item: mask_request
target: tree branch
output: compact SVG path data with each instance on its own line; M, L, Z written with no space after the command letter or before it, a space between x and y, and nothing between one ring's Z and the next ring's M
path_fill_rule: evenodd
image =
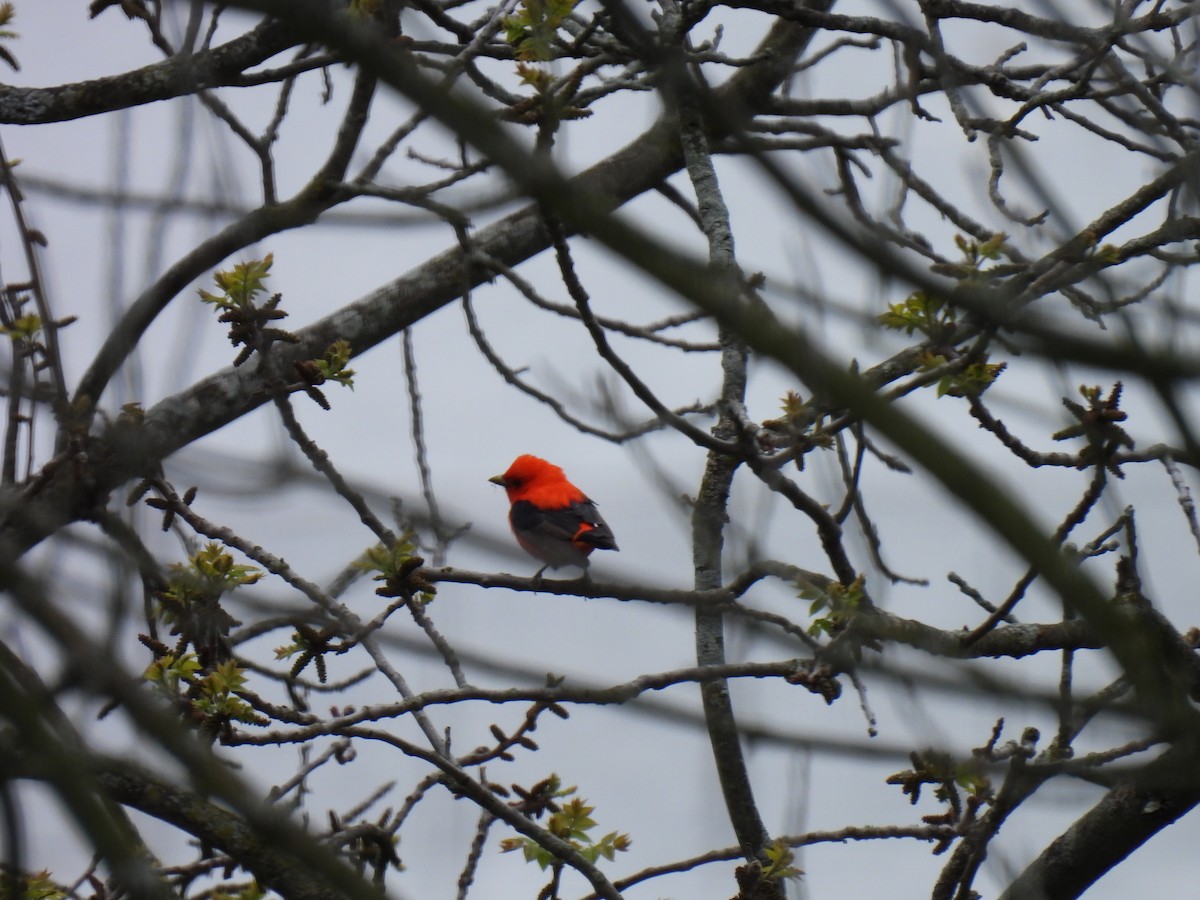
M299 43L296 32L282 20L266 20L249 32L218 47L188 55L181 54L130 72L83 82L45 88L34 88L0 85L0 124L36 125L73 120L191 94L201 90L237 84L244 71Z

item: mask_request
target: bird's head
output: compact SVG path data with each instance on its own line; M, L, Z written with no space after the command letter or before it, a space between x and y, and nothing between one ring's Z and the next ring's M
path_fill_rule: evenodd
M561 484L568 484L562 469L536 456L527 454L517 457L503 474L494 476L488 479L492 483L497 484L505 488L510 499L515 499L543 487Z

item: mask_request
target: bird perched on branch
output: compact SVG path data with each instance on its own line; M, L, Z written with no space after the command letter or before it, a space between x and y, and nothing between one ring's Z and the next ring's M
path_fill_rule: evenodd
M533 578L538 579L546 569L573 566L587 570L589 557L594 549L618 550L612 531L601 516L594 502L567 479L562 469L538 457L526 454L516 458L507 471L488 480L504 487L511 505L509 519L512 530L521 547L544 564Z

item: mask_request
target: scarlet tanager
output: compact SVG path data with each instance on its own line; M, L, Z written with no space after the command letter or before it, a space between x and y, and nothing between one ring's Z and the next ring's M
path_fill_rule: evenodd
M587 570L590 553L595 549L618 550L613 533L599 513L595 503L567 479L562 469L538 457L526 454L516 458L505 473L493 477L488 480L504 487L511 505L509 519L513 533L522 548L545 564L533 578L539 578L546 568L577 567Z

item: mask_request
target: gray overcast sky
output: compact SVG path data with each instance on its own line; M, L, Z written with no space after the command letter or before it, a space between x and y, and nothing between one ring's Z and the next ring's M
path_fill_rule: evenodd
M558 462L601 506L623 549L595 560L595 577L687 587L691 579L690 543L679 495L695 491L705 455L680 436L665 434L644 441L639 455L581 436L536 403L506 387L470 342L459 305L450 305L413 330L434 480L446 517L473 529L451 552L452 565L531 574L531 560L495 551L508 545L503 493L485 480L522 451ZM497 781L530 784L554 770L596 805L601 829L629 831L634 848L604 869L614 876L732 843L702 728L650 709L647 715L615 709L577 709L569 723L546 720L537 737L544 750L487 772ZM513 676L486 670L484 660L519 660L530 676L553 671L600 685L689 664L693 653L690 617L677 610L445 585L430 613L483 684L508 684ZM158 194L174 188L181 153L189 157L182 192L192 200L256 204L257 178L250 155L199 108L173 103L85 121L0 132L20 176L104 189L123 177L130 191ZM79 378L113 319L154 275L228 219L218 216L123 214L31 189L27 210L51 243L44 257L57 311L81 318L66 333L68 378ZM199 510L287 558L317 583L330 581L373 538L329 492L295 484L262 493L247 491L263 473L204 460L205 451L272 466L287 449L272 413L264 409L200 442L168 467L171 478L201 485ZM874 469L865 492L894 568L932 581L931 589L872 587L893 610L949 627L975 623L978 613L944 578L950 565L988 596L1004 593L1021 569L961 512L925 498L927 479ZM828 709L814 696L758 685L734 685L740 716L772 733L891 748L924 742L963 751L983 743L995 718L1007 714L1010 737L1028 724L1054 729L1049 710L974 697L926 695L880 679L867 679L880 734L872 744L853 695ZM291 325L298 328L384 284L454 242L446 225L330 226L273 237L253 252L275 254L271 288L282 292ZM881 782L906 762L844 752L809 754L788 741L765 738L750 747L754 778L774 833L914 820L905 796ZM357 359L355 391L331 388L332 413L298 399L302 421L345 474L421 512L398 340ZM744 164L720 164L744 269L766 271L773 286L823 290L862 314L875 315L900 293L788 214L772 186ZM535 311L510 288L497 285L477 291L477 313L500 354L598 422L601 379L635 421L646 415L604 369L582 327ZM48 85L123 71L158 58L138 26L113 9L89 23L84 2L18 2L15 84ZM109 410L133 399L150 405L228 363L232 354L222 328L190 289L160 318L106 399ZM891 848L821 847L801 853L803 897L924 896L943 860L899 841ZM421 807L399 850L410 871L395 882L405 897L448 897L477 816L473 806L442 796ZM1196 551L1183 540L1171 485L1159 469L1132 472L1121 493L1138 499L1146 572L1156 597L1185 599L1197 571ZM1064 130L1045 122L1038 163L1077 227L1139 184L1146 172L1095 155L1079 166ZM1009 228L984 198L985 148L964 143L950 115L930 102L942 123L888 121L888 126L912 137L918 169L956 184L962 204L997 229ZM298 189L323 154L350 86L345 71L333 70L334 102L322 108L320 76L308 75L297 87L277 158L284 193ZM755 553L819 566L820 544L745 479L735 492L729 571ZM574 241L582 276L602 313L644 322L683 310L681 303L585 239ZM1052 790L1026 809L995 846L981 887L991 891L1100 794L1079 785ZM1196 883L1190 849L1200 837L1193 816L1111 874L1088 896L1120 899L1147 885L1180 897ZM308 805L315 820L327 807L346 810L386 778L399 783L388 803L399 803L423 770L366 745L352 764L319 772ZM711 399L719 373L713 357L683 359L624 340L616 345L671 405ZM658 110L651 94L610 104L566 140L564 164L573 169L601 158L641 131ZM800 78L811 95L869 95L890 81L892 61L885 53L845 52ZM1058 398L1080 378L1048 371L998 383L1014 422L1042 428L1063 418ZM1034 472L1002 459L1002 472L1036 499L1043 521L1054 524L1075 502L1084 478ZM534 896L544 875L491 845L479 872L478 897ZM855 320L796 304L841 355L869 364L895 349L878 341L864 345ZM434 712L462 750L485 740L487 723L515 728L522 711L475 706ZM732 881L723 865L629 891L630 897L727 898ZM631 203L629 214L701 251L702 243L683 215L659 196ZM952 398L913 403L963 445L997 456ZM768 419L792 383L771 366L757 365L751 386L750 415ZM293 749L238 752L238 759L263 786L284 780L297 765ZM66 877L82 865L54 825L38 822L36 860ZM443 666L398 647L397 660L418 689L451 684ZM800 651L736 627L730 655L774 659ZM273 108L270 91L220 91L221 98L260 126ZM751 47L759 21L728 14L727 53ZM520 268L558 302L568 302L547 257ZM381 139L408 111L399 101L376 108L371 133ZM677 688L651 700L674 712L696 713L695 691ZM803 476L805 486L834 497L834 468L818 463ZM954 229L914 208L910 224L947 243ZM832 164L826 156L802 164L815 189L833 184ZM788 591L763 589L753 601L798 616ZM378 677L363 684L357 703L386 702L391 690ZM365 618L379 607L365 583L346 599ZM253 594L267 605L297 602L268 579ZM65 578L85 595L94 561L81 561ZM453 152L447 143L426 135L416 145L431 156ZM132 635L117 648L135 668L144 664ZM2 264L13 265L12 223L4 219ZM1143 417L1130 428L1152 440L1163 426ZM399 182L411 176L412 161L398 160L389 169ZM928 668L928 659L896 657L884 663ZM282 635L254 644L266 660ZM1000 49L980 41L978 59L992 59ZM333 670L347 675L358 665L342 659ZM1014 183L1015 203L1035 202ZM164 536L164 554L184 552ZM884 199L895 185L871 186ZM1095 684L1112 674L1096 665Z

